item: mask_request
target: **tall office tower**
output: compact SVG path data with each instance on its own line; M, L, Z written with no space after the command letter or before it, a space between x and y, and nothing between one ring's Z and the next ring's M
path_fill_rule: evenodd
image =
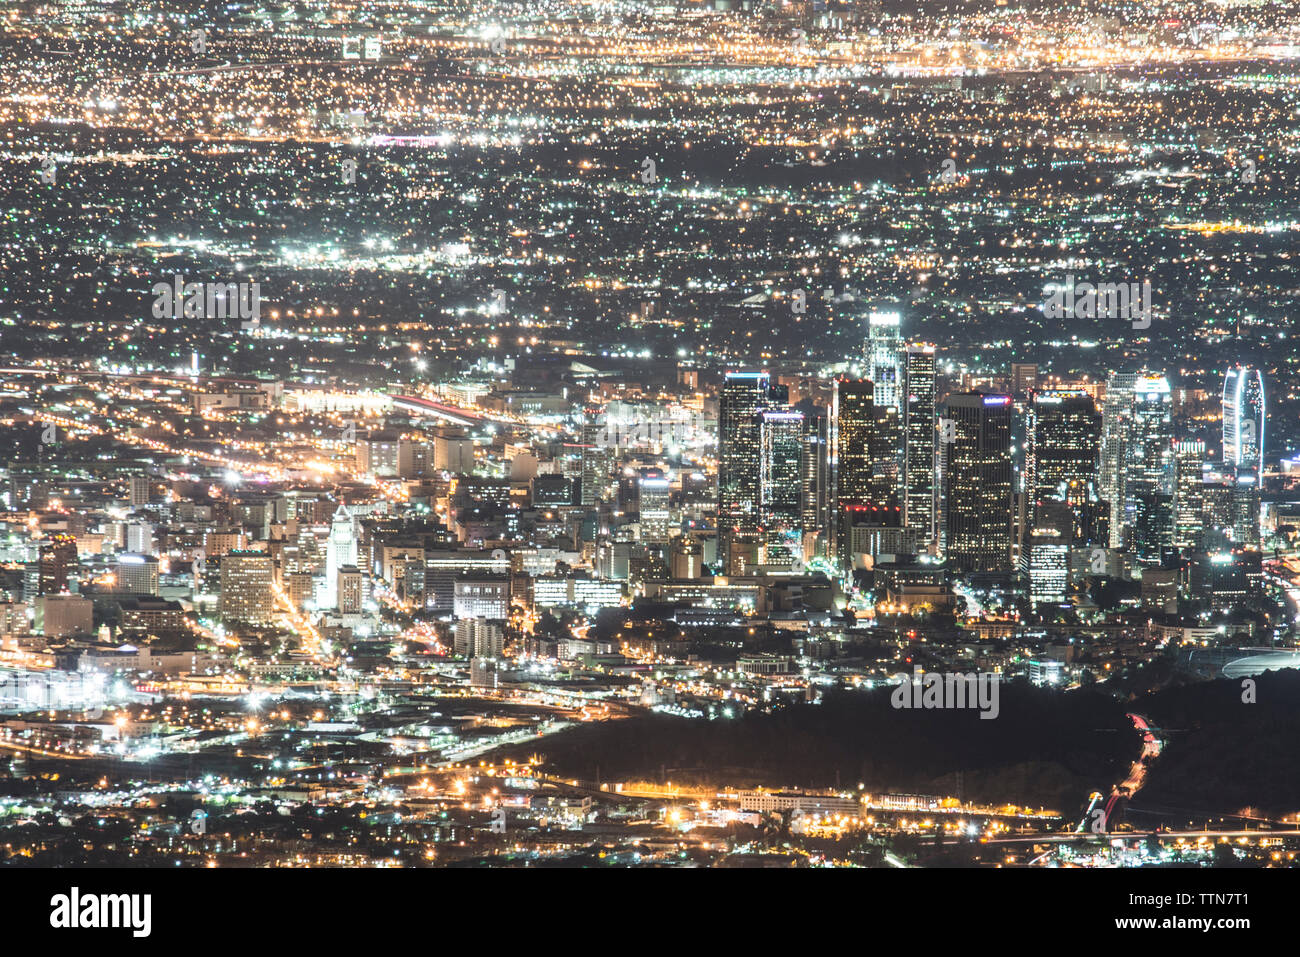
M306 609L309 602L314 600L313 587L313 577L310 572L302 571L294 571L284 575L285 583L284 588L289 601L293 608L300 611Z
M362 572L354 565L343 565L338 572L336 586L338 611L342 614L361 614L364 600L364 584Z
M1069 505L1062 501L1048 500L1041 503L1036 512L1036 518L1020 556L1021 569L1029 579L1031 600L1034 604L1062 602L1066 600L1070 576L1070 562L1071 544L1074 535L1075 517Z
M943 476L944 528L944 552L954 569L961 572L1008 571L1011 566L1012 499L1011 434L1012 400L1010 396L975 392L950 395L944 403L940 418L953 421L948 443L941 432L940 451Z
M1232 472L1209 464L1204 473L1202 520L1202 538L1200 551L1215 552L1231 548L1234 541L1234 491L1235 479Z
M639 481L639 521L641 541L654 544L668 543L670 536L670 509L669 505L671 482L661 471L656 470L651 473L642 475Z
M830 524L828 518L830 505L829 446L829 417L820 410L812 414L805 414L802 442L800 520L804 535L804 557L826 554Z
M21 462L13 461L3 472L5 478L3 499L10 510L18 510L22 508L37 510L46 508L49 498L50 478L48 470L44 462Z
M935 513L935 442L936 432L935 411L936 387L935 347L930 344L912 344L906 347L904 369L906 396L903 412L904 457L903 462L904 512L906 527L914 531L921 547L930 552L936 544Z
M156 557L130 553L120 553L117 558L115 574L115 591L133 594L155 595L159 594L159 561Z
M346 566L354 566L358 564L358 522L345 505L341 504L332 519L326 549L326 571L323 592L318 604L321 609L337 608L338 603L337 587L339 570Z
M297 540L298 547L297 570L317 573L323 565L328 540L329 526L303 523L299 526ZM240 548L244 547L241 543Z
M152 554L156 552L155 543L154 526L149 523L139 522L126 525L125 530L125 548L129 551L144 554Z
M1109 547L1110 538L1109 534L1110 506L1100 495L1099 486L1094 478L1070 480L1066 486L1062 499L1072 512L1074 522L1071 543L1076 548Z
M222 620L261 624L270 622L275 617L272 558L264 552L234 551L222 557L220 565L220 590L219 615Z
M845 538L844 529L846 507L874 498L870 480L870 436L874 415L874 388L869 380L837 379L833 385L831 413L829 424L831 480L833 555L842 562L845 554Z
M847 566L852 561L849 525L865 515L878 516L882 508L898 509L896 486L879 473L884 455L880 427L890 425L888 413L893 413L893 423L897 422L896 409L878 409L874 402L874 384L867 380L839 379L834 384L831 424L831 443L834 516L835 552L840 565Z
M1110 547L1119 548L1124 544L1125 516L1125 476L1126 444L1133 403L1133 388L1138 376L1133 373L1112 373L1108 378L1103 406L1101 493L1110 506Z
M801 412L765 411L760 414L760 524L762 531L762 562L774 564L802 558L802 456L805 433L805 417Z
M149 476L145 475L131 475L130 480L130 508L137 508L148 504L150 500L151 484Z
M903 447L904 439L901 410L897 407L876 405L874 409L873 424L870 441L870 457L873 483L880 491L881 496L900 509L900 519L903 502Z
M1110 503L1110 546L1117 550L1125 541L1125 443L1128 437L1128 420L1132 415L1132 397L1138 374L1130 372L1112 372L1106 383L1106 394L1101 404L1101 497Z
M679 535L669 542L669 557L670 577L674 579L697 579L703 576L703 543L697 535Z
M1038 378L1039 374L1037 363L1016 363L1012 362L1010 368L1010 381L1012 392L1017 396L1027 395L1037 389Z
M895 311L872 311L868 317L867 365L869 378L875 387L874 401L877 406L900 408L904 398L904 373L903 342L901 336L901 315Z
M583 426L581 457L581 505L586 506L596 506L604 497L613 463L613 451L605 437L606 427L600 423L590 422Z
M1174 511L1173 506L1174 462L1171 388L1166 377L1145 375L1137 378L1133 384L1132 405L1124 461L1125 518L1128 529L1126 540L1138 562L1149 564L1160 563L1163 550L1172 547L1174 531Z
M462 429L442 429L434 436L433 455L433 468L455 474L472 474L475 468L474 443Z
M37 595L58 594L68 589L69 572L78 564L78 554L75 538L69 535L55 535L39 545Z
M1030 406L1025 457L1026 487L1031 525L1037 522L1038 511L1046 502L1063 500L1070 483L1095 478L1100 461L1102 419L1091 397L1081 392L1061 390L1035 393Z
M1259 370L1247 367L1237 366L1228 371L1225 378L1222 401L1222 419L1223 455L1225 465L1252 470L1257 475L1263 474L1263 455L1265 432L1265 402L1262 374Z
M432 445L429 441L403 438L398 442L397 465L397 477L404 479L420 478L432 474Z
M1261 505L1260 485L1258 476L1252 469L1242 468L1236 470L1232 478L1231 505L1232 537L1234 542L1250 548L1259 549L1261 538L1261 523L1260 519Z
M355 458L357 471L363 474L381 477L396 477L398 473L398 458L400 441L400 432L393 430L370 430L358 436L355 446Z
M743 574L746 568L757 563L760 495L760 413L779 405L779 396L766 372L726 374L719 398L718 507L718 558L727 574Z
M1205 442L1198 440L1183 440L1174 443L1175 496L1175 523L1173 546L1179 549L1201 549L1204 516L1206 447Z
M453 649L456 654L471 658L487 658L500 657L504 648L505 635L503 626L501 622L480 617L459 619L454 626Z

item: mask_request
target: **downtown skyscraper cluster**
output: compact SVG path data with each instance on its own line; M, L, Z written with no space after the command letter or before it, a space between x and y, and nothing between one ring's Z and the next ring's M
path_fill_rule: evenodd
M1135 577L1187 555L1257 545L1264 427L1263 378L1258 370L1234 367L1225 376L1222 410L1222 457L1212 463L1204 440L1182 435L1176 424L1174 391L1167 376L1147 370L1113 373L1103 382L1040 381L1035 367L1021 367L1005 379L1005 389L963 388L960 380L938 373L935 346L904 340L899 312L875 310L865 313L861 374L833 373L819 403L807 398L791 407L788 388L773 371L728 373L719 394L719 567L731 575L755 574L817 559L846 579L881 562L924 561L954 576L994 576L993 580L1021 581L1033 603L1062 603L1088 576Z

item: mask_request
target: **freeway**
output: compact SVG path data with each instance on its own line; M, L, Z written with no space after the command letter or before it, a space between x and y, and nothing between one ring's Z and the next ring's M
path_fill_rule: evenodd
M486 416L444 403L417 396L403 395L394 395L392 399L394 407L422 413L459 425L472 426L480 426L491 423L514 427L518 424L504 419L492 419Z
M1105 809L1103 821L1109 822L1120 798L1130 799L1143 785L1147 771L1147 762L1152 760L1160 754L1162 743L1154 733L1145 717L1135 713L1130 713L1126 716L1133 721L1135 728L1142 733L1143 747L1138 759L1131 766L1128 777L1119 785L1114 788Z
M555 437L566 435L565 431L557 426L528 421L522 417L512 417L505 415L494 415L478 411L473 411L441 401L410 395L392 395L393 407L430 416L458 425L479 427L493 425L508 431L526 430Z
M1145 717L1136 713L1128 713L1127 716L1142 735L1143 744L1141 753L1131 765L1127 777L1113 788L1101 812L1100 823L1103 831L1109 829L1113 814L1117 811L1121 799L1127 801L1143 786L1147 772L1147 763L1160 754L1162 743ZM1102 797L1100 792L1093 792L1082 819L1074 831L1076 835L1089 830L1096 817L1098 805Z
M0 749L9 750L47 757L76 760L82 760L89 756L83 754L72 752L57 751L26 744L10 740L0 740Z

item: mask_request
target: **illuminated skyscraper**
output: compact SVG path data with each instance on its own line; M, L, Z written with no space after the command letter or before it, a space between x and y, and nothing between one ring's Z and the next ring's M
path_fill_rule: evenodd
M720 392L718 428L719 440L718 463L718 558L727 574L739 574L757 561L760 497L761 450L760 445L760 413L778 405L779 395L766 372L727 373Z
M940 454L942 459L944 520L944 554L956 570L966 572L1010 570L1011 562L1012 504L1011 427L1012 397L974 392L951 395L944 403L941 419L953 422L951 429L940 435Z
M222 620L261 624L270 622L274 616L273 570L271 557L265 552L233 551L220 560L220 598L219 613Z
M1175 526L1173 544L1177 549L1201 548L1204 516L1206 444L1199 440L1175 441L1174 448L1175 490Z
M1133 390L1136 373L1111 373L1108 379L1103 407L1101 490L1102 498L1109 503L1110 511L1109 533L1111 548L1118 548L1123 544L1125 524L1125 462L1128 427L1132 412Z
M1071 480L1066 484L1063 495L1059 496L1068 507L1073 517L1074 525L1070 543L1077 548L1109 547L1110 538L1109 533L1110 512L1109 503L1102 499L1097 481L1092 478Z
M356 467L359 473L381 477L394 477L398 475L398 462L401 433L394 430L370 430L359 434L356 443Z
M802 558L801 466L804 440L804 417L802 413L783 411L760 412L760 523L763 535L763 561L768 564Z
M342 614L358 614L362 612L364 597L364 579L362 573L355 565L345 565L339 569L338 577L336 585L338 611Z
M639 484L639 520L641 541L660 544L670 541L670 498L671 484L669 478L657 470L653 473L642 475Z
M832 411L832 460L834 480L834 497L838 510L847 504L869 504L878 500L880 491L873 482L871 446L875 412L873 383L867 380L840 379L835 382Z
M1013 395L1017 397L1025 396L1036 390L1039 374L1038 365L1034 363L1012 362L1010 366L1010 384Z
M874 384L866 380L841 379L835 382L832 412L832 462L834 517L837 559L846 567L853 561L852 526L859 525L902 530L902 508L898 495L898 448L901 434L897 408L877 406L874 402ZM888 545L888 551L904 551L899 534L887 536L896 543ZM881 535L868 535L878 546L887 540Z
M151 482L149 474L130 475L129 482L130 505L132 509L143 507L150 502Z
M935 443L936 433L935 410L935 346L928 344L912 344L906 348L904 370L906 397L903 412L904 453L903 475L905 522L908 528L914 530L921 546L929 551L937 538L935 526Z
M902 411L898 407L876 405L874 409L870 448L871 467L874 485L879 489L878 497L899 506L901 515L902 499L903 440Z
M903 343L901 335L901 315L895 311L872 311L868 317L868 333L867 354L868 376L875 388L874 400L876 405L883 407L901 408L904 396L904 372Z
M1088 480L1096 476L1099 467L1102 419L1090 395L1075 391L1043 391L1033 396L1029 417L1025 461L1030 521L1036 522L1039 511L1046 502L1064 500L1071 483Z
M75 537L68 535L59 534L40 544L38 560L39 573L37 594L44 595L58 594L68 589L69 572L78 565L78 553Z
M1263 473L1263 453L1265 433L1265 403L1262 374L1259 370L1238 366L1228 371L1225 378L1222 401L1222 428L1224 463L1229 466L1252 470L1258 475Z
M585 506L594 506L599 503L609 482L609 477L613 461L613 452L606 436L607 426L588 421L583 427L581 455L581 504Z
M801 467L801 524L804 535L804 557L826 554L830 544L827 539L831 525L829 518L830 506L830 475L829 416L819 409L817 413L805 415Z
M1174 482L1174 462L1171 388L1165 376L1139 376L1134 380L1131 413L1126 443L1124 476L1126 535L1125 539L1139 562L1153 564L1161 561L1163 549L1172 547L1174 534L1173 488Z
M1235 543L1254 549L1260 547L1261 529L1260 515L1261 507L1261 499L1258 474L1252 469L1244 468L1233 470L1231 499L1232 538Z
M117 564L115 572L115 591L133 594L157 595L159 591L159 562L156 557L142 555L135 553L120 553L117 557Z
M354 566L358 564L358 527L356 519L345 505L340 505L332 519L326 550L326 572L324 586L324 592L319 601L319 607L327 609L337 608L338 600L337 587L339 570L346 566Z
M1212 554L1230 549L1234 541L1234 481L1231 470L1209 464L1204 471L1201 550Z
M1031 601L1035 604L1065 602L1068 592L1071 544L1074 534L1075 519L1070 506L1063 502L1049 499L1039 503L1034 524L1020 556L1021 569L1029 577Z

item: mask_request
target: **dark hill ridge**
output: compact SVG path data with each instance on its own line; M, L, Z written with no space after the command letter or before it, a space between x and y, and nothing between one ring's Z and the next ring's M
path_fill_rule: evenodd
M542 744L502 750L501 754L522 759L533 750L544 751L548 765L563 776L607 780L658 779L662 774L674 782L712 785L812 787L865 784L868 790L956 795L956 772L962 772L962 795L974 801L1049 807L1071 815L1085 803L1089 791L1120 781L1141 748L1123 707L1107 696L1090 692L1063 694L1018 683L1001 687L999 717L982 721L976 711L893 709L889 690L832 693L820 705L799 705L771 714L750 714L740 719L705 721L654 715L569 729Z
M1264 673L1256 678L1255 704L1242 702L1242 681L1229 679L1168 689L1137 699L1131 707L1147 715L1160 728L1171 729L1164 751L1152 766L1146 785L1135 799L1135 806L1181 808L1200 813L1227 813L1253 807L1262 816L1278 816L1300 812L1300 671L1290 669Z

